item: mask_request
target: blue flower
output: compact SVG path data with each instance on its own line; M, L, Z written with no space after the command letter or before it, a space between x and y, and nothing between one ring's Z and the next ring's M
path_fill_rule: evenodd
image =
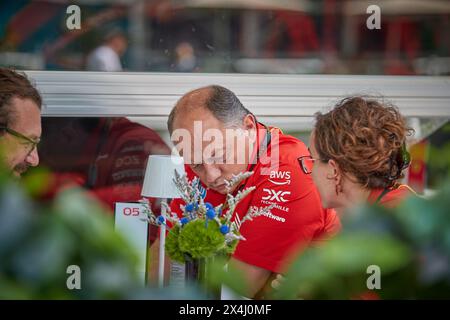
M213 219L215 218L216 214L214 210L215 209L209 209L206 213L207 218L212 220Z
M220 228L220 232L225 235L228 233L229 233L230 228L228 228L230 227L226 225L222 225Z
M214 209L213 205L211 203L207 202L206 201L205 206L207 210L212 209Z
M185 206L185 210L188 212L192 212L194 209L194 205L193 203L189 203Z
M163 216L158 216L157 221L157 222L159 225L164 224L165 224L165 217Z
M184 217L180 219L181 224L183 225L187 224L190 220L186 217Z

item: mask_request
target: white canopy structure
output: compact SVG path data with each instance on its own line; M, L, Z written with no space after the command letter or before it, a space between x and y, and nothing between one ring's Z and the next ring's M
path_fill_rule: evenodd
M335 103L338 99L351 94L364 94L381 95L398 106L405 117L430 118L445 121L450 118L450 77L409 76L304 75L217 74L173 73L119 73L44 71L28 71L27 73L36 83L43 96L45 104L43 116L76 116L91 117L95 116L108 117L116 116L139 117L138 121L157 130L165 130L168 114L178 99L185 93L195 88L212 84L222 85L235 92L245 106L250 110L263 122L289 130L299 131L311 129L314 112L324 111Z

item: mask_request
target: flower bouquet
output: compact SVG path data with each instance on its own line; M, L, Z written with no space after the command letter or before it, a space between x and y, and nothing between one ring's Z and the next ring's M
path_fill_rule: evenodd
M166 217L153 214L147 199L140 200L145 204L145 210L146 215L143 219L152 224L159 226L164 224L169 230L165 244L166 252L172 260L183 263L192 260L206 259L219 255L229 255L233 253L239 241L245 239L239 231L242 224L256 217L269 214L273 206L261 208L257 207L251 207L241 221L238 215L234 216L235 208L239 202L255 189L253 186L239 191L234 197L229 191L225 203L215 207L211 204L203 201L207 191L200 184L200 180L196 177L190 182L185 174L181 175L175 171L174 182L184 202L180 207L182 213L181 217L171 211L166 204ZM249 177L253 172L247 172L232 176L231 180L225 182L228 191L232 190L235 186Z

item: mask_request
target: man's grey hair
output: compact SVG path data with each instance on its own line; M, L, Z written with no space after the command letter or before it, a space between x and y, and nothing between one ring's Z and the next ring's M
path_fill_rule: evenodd
M204 107L210 111L214 116L216 118L223 123L225 127L241 127L244 119L247 115L252 114L249 110L244 107L236 95L230 90L224 87L217 85L212 85L205 88L211 89L211 93L207 99L206 99ZM172 133L174 119L178 113L177 106L175 106L170 113L167 124L170 133Z

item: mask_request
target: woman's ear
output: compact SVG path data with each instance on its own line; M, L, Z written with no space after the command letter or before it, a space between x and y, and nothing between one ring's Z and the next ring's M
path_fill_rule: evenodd
M327 176L328 179L336 180L336 182L338 185L341 181L341 171L338 164L335 160L331 159L328 161L329 167L329 172Z

